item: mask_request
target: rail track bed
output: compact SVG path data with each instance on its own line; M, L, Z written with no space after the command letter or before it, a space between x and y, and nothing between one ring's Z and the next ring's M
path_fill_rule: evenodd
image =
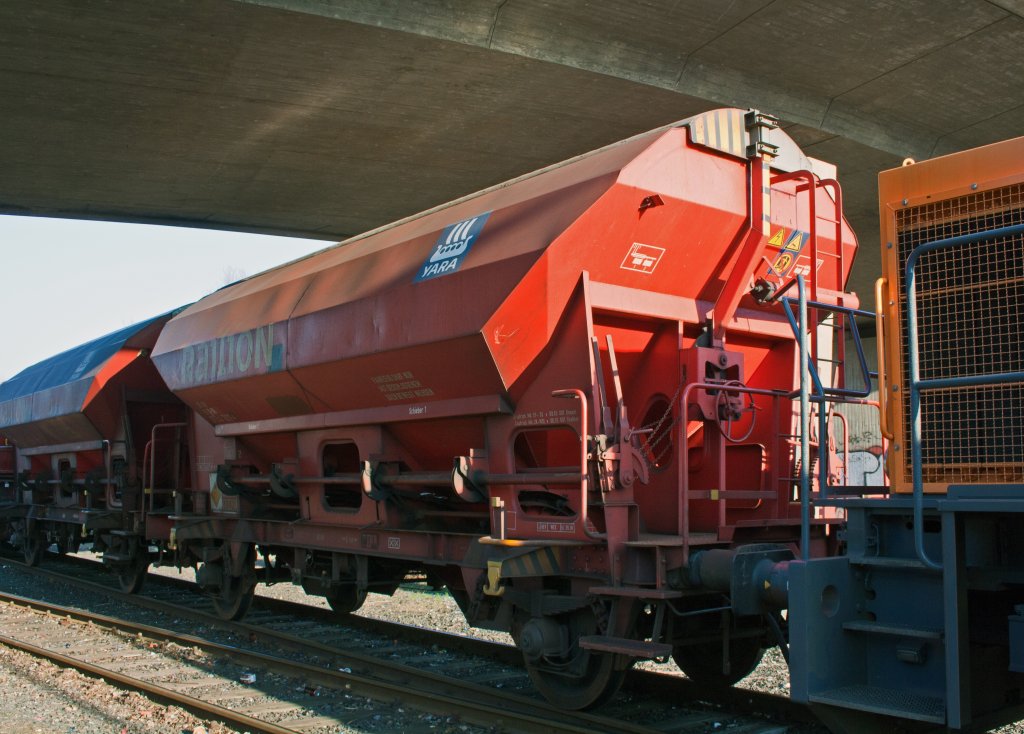
M634 670L624 692L596 713L566 712L549 706L534 693L516 650L508 645L353 615L341 617L325 609L260 596L244 622L225 622L214 615L211 604L188 583L151 573L141 594L127 596L116 589L116 580L97 563L80 558L48 556L44 568L29 568L4 560L0 590L69 609L33 612L28 601L17 601L17 610L0 614L0 634L25 641L33 654L41 654L52 631L57 662L75 666L123 685L130 685L247 731L288 732L381 731L381 715L371 713L383 703L391 721L398 714L404 731L437 731L439 722L457 722L461 731L659 732L685 734L721 731L748 734L825 731L811 721L807 712L779 697L738 689L710 696L682 678ZM20 620L28 624L25 632L8 628ZM106 660L111 666L106 673L94 668Z

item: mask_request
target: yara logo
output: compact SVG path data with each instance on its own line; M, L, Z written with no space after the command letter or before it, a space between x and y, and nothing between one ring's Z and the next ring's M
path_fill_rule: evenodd
M457 271L477 238L480 234L490 214L487 212L451 225L443 230L436 241L434 250L418 271L414 282L418 282Z
M455 225L442 244L438 244L429 262L436 262L461 255L467 250L471 241L468 234L474 224L479 220L478 216Z

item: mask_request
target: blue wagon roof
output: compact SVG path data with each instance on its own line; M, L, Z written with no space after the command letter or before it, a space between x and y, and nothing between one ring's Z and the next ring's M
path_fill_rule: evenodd
M0 384L0 403L16 399L80 380L96 370L121 349L128 345L130 340L155 322L166 319L170 314L162 314L145 321L129 326L56 355L27 368L10 379Z

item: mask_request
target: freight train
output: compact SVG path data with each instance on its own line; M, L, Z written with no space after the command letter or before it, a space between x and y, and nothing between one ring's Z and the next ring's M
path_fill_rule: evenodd
M1024 680L1024 567L1021 562L1024 456L1020 309L1024 300L1024 139L899 169L881 175L883 275L872 312L845 289L858 242L845 218L835 167L807 156L769 114L723 108L632 138L442 206L221 289L205 299L45 360L0 386L0 535L32 565L51 547L66 553L89 541L128 592L138 590L150 564L188 567L223 618L242 618L258 584L291 581L347 615L371 593L390 594L413 571L450 592L472 625L511 632L537 690L554 703L574 710L595 706L614 695L634 660L672 661L700 686L730 686L754 670L766 648L779 645L790 664L793 698L808 703L835 729L905 721L965 729L1016 716ZM849 487L844 405L880 411L890 487ZM881 369L870 371L859 333L867 318L877 324Z

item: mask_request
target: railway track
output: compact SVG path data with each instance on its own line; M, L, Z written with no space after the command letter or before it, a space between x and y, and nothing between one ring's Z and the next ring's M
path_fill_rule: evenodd
M347 722L334 711L354 691L384 699L396 699L423 710L457 715L467 721L488 722L504 728L526 731L548 731L581 734L591 729L552 716L547 710L538 717L516 701L506 701L481 686L453 686L435 676L420 676L403 685L343 669L338 670L213 642L197 636L1 593L0 642L162 698L250 731L271 734L311 733L331 730ZM476 693L476 701L461 694ZM511 704L506 708L493 708L500 703ZM646 729L628 728L624 731L642 731Z
M257 604L245 622L222 622L189 583L152 574L142 595L124 595L112 588L117 582L96 563L75 558L49 559L48 568L22 569L75 586L83 592L103 595L97 604L119 619L128 616L122 606L163 614L169 621L154 629L160 645L221 644L210 651L210 659L235 659L241 654L261 656L239 663L243 667L283 671L289 660L308 667L273 674L316 683L295 684L293 688L357 694L458 717L463 721L507 731L626 732L704 732L724 729L741 734L759 734L789 730L818 731L806 711L781 698L738 689L710 698L702 691L702 703L680 707L679 702L698 699L697 690L685 679L635 670L628 693L598 713L565 712L547 705L534 694L514 648L477 639L350 615L341 620L331 612L306 605L258 597ZM323 721L328 715L296 710L298 704L287 700L276 704L294 720ZM188 642L172 641L174 621L198 623L202 638L187 635ZM226 680L211 689L230 690L241 696L238 679ZM185 702L208 715L223 718L222 714ZM238 725L250 731L263 731L250 722ZM319 703L331 705L333 699L323 698ZM320 731L314 727L292 731ZM179 700L155 691L168 700Z

